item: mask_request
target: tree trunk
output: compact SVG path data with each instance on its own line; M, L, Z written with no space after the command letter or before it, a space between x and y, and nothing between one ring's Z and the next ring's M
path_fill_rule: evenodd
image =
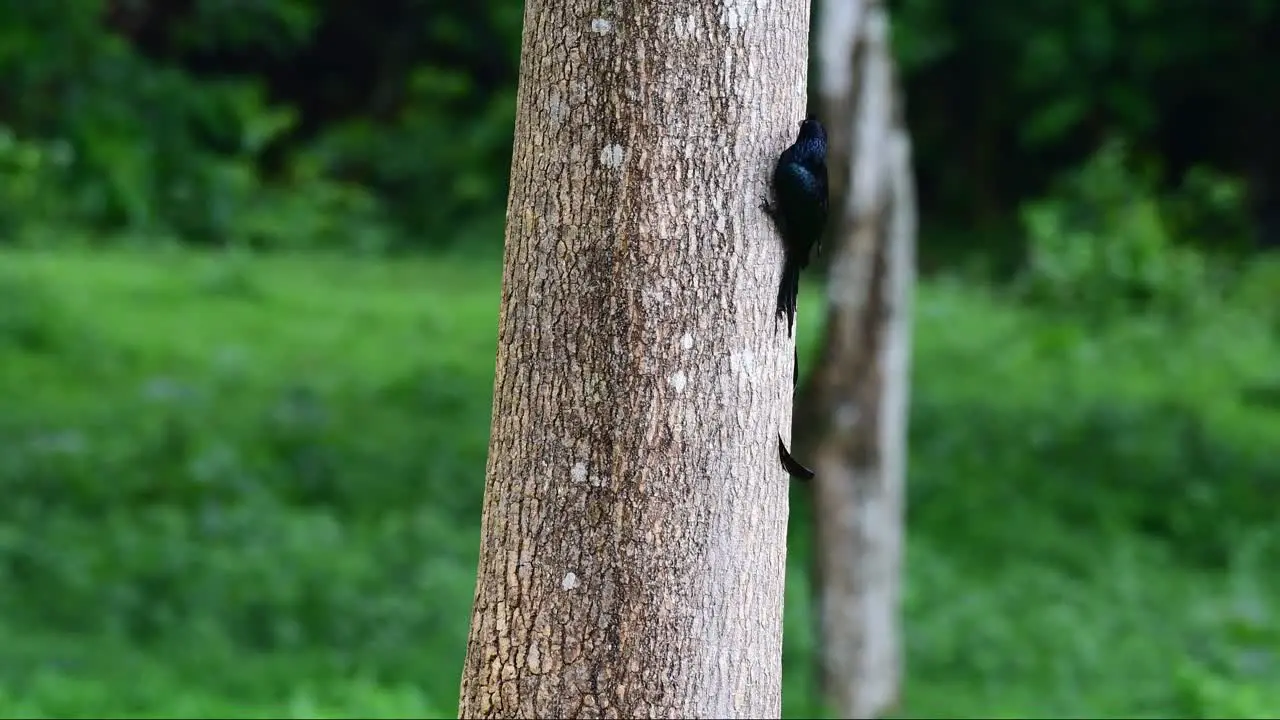
M820 37L823 100L831 125L833 183L842 193L829 273L827 329L819 363L802 392L803 425L813 440L804 444L815 470L815 591L821 648L822 685L826 701L841 718L881 717L898 702L902 672L899 605L902 566L911 301L914 282L916 212L910 150L890 47L888 16L883 4L866 0L827 0L821 4Z
M741 2L605 4L580 0L527 0L525 12L491 432L478 575L459 709L460 717L776 717L780 711L781 640L788 483L777 458L777 430L789 425L792 346L773 316L782 263L781 244L759 207L776 155L789 144L804 110L808 2L783 0L764 6Z

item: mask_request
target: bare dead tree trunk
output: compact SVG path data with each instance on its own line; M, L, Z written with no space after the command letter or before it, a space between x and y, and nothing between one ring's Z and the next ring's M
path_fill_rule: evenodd
M776 154L788 145L804 109L808 2L780 0L767 6L738 2L601 4L584 0L528 0L525 11L490 445L476 593L460 694L460 717L513 718L634 717L776 717L780 711L782 615L788 483L777 459L777 430L788 425L791 344L773 317L782 259L781 244L759 208Z
M891 51L887 9L877 0L827 0L821 4L819 47L822 73L822 97L831 124L833 186L843 190L829 273L827 327L820 361L801 394L802 424L814 439L805 445L815 464L815 589L820 627L822 684L827 704L843 718L871 718L883 715L899 701L902 671L899 608L904 529L904 502L912 295L914 283L916 212L909 143Z

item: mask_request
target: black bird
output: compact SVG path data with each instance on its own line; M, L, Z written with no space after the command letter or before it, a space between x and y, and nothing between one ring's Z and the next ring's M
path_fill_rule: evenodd
M774 168L772 183L777 205L770 205L766 199L761 206L775 224L784 243L784 266L778 294L776 312L778 317L787 316L789 337L793 332L801 271L809 264L811 251L821 249L821 237L825 228L828 212L828 178L826 164L826 134L822 124L811 114L800 125L796 141L781 154ZM814 473L792 457L779 435L778 450L782 467L791 477L806 480L814 478ZM793 373L793 387L798 378Z
M772 219L782 238L784 246L784 264L777 302L777 315L787 317L789 337L793 331L799 285L800 273L809 263L811 250L821 250L821 239L828 216L828 177L826 165L827 142L824 126L811 114L800 125L797 140L780 155L773 172L772 183L776 204L772 205L765 199L761 207Z

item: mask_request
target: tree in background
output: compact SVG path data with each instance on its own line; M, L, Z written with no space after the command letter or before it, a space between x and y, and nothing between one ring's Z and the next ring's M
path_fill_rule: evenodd
M778 463L778 429L787 425L792 348L774 318L782 249L759 205L775 158L803 115L809 3L787 0L764 12L739 3L622 5L607 13L585 0L530 0L525 11L493 406L479 566L459 710L461 717L777 717L780 711L787 480Z
M890 44L888 11L877 2L828 0L820 5L819 36L821 95L831 127L833 185L836 190L833 254L829 269L826 333L818 366L801 389L802 425L809 434L807 455L815 461L815 533L814 582L820 627L822 685L827 702L841 717L863 718L880 716L898 702L902 673L899 604L903 538L907 414L916 217L910 150Z

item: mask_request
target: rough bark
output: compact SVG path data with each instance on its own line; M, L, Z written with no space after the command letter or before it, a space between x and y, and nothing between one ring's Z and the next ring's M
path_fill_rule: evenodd
M828 0L821 5L819 46L822 74L822 98L831 126L833 185L842 192L829 272L826 332L819 363L801 394L802 425L808 431L804 449L815 463L815 548L814 569L823 689L827 703L841 718L881 717L898 702L902 672L899 608L902 561L912 293L914 283L916 212L909 143L890 47L887 9L875 0Z
M528 0L525 11L490 445L476 593L461 687L460 717L770 717L780 713L781 640L788 483L777 459L777 430L789 426L791 344L773 316L782 256L780 243L759 208L775 155L787 146L804 111L808 2L598 3L585 0Z

